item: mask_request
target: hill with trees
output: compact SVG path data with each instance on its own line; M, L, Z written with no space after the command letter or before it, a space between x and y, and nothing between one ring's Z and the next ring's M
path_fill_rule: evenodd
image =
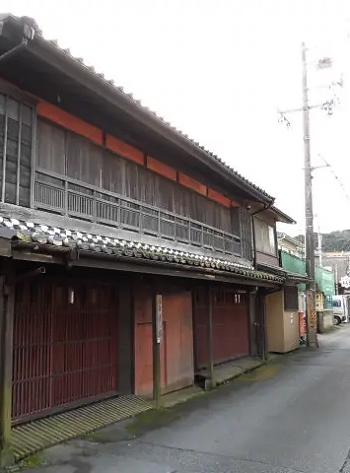
M331 252L350 251L350 228L349 230L335 231L328 233L322 234L322 250L326 252ZM304 243L304 235L298 235L296 238ZM318 243L317 240L317 234L315 234L315 246L316 248Z

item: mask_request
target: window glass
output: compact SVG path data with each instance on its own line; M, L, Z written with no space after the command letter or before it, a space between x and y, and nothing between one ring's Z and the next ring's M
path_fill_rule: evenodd
M19 119L19 102L11 98L9 98L7 106L8 117L11 119L18 121Z
M298 295L298 288L296 287L288 287L288 286L284 288L284 307L285 311L297 311L298 309L298 304L299 300Z
M260 219L256 218L254 222L255 230L255 241L257 250L266 253L276 255L275 231L273 227L267 224Z

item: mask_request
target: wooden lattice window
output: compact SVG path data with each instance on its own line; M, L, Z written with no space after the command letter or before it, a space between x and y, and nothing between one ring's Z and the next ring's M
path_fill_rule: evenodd
M31 170L32 138L33 110L30 106L24 104L8 95L0 93L0 171L1 175L0 190L1 202L5 202L18 205L26 206L30 206Z

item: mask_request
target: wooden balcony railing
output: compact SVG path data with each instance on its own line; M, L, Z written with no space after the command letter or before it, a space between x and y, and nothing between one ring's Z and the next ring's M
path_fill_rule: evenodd
M47 210L64 215L70 216L142 234L153 236L163 240L168 240L206 249L223 254L242 256L242 246L240 236L225 232L189 218L178 215L126 197L64 176L54 174L38 168L35 174L35 183L34 204L36 208Z

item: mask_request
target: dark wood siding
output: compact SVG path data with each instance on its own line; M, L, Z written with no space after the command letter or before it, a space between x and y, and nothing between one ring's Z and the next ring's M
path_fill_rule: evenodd
M265 264L278 267L280 266L279 258L276 256L268 254L265 253L260 251L256 251L256 259L257 263Z
M242 256L251 262L253 258L252 239L252 227L251 216L247 210L241 208L239 211L239 216L240 232L242 244Z
M87 140L69 131L64 131L53 125L42 120L38 120L38 156L37 163L38 167L49 172L53 172L84 183L151 205L206 224L229 233L239 234L238 208L229 209L174 182L152 172L107 150L100 148Z
M1 201L22 206L30 206L31 165L32 135L32 109L28 106L4 94L0 94L0 181L1 191L0 193Z
M214 362L217 364L240 357L249 355L249 332L248 303L247 294L224 290L216 290L212 292L213 302L213 350ZM208 362L207 336L208 301L204 290L199 289L195 291L194 308L194 314L195 352L196 368L198 369L207 366Z
M168 287L169 293L162 293L163 315L163 334L160 346L161 358L161 388L163 393L174 391L192 384L194 379L193 354L192 302L191 292L182 289ZM134 293L135 321L135 393L143 395L151 395L153 388L153 364L152 341L152 291L146 287L141 287Z
M52 172L60 174L65 174L65 130L51 126L45 122L40 120L38 123L38 136L46 138L37 140L37 165L46 169L50 169Z

